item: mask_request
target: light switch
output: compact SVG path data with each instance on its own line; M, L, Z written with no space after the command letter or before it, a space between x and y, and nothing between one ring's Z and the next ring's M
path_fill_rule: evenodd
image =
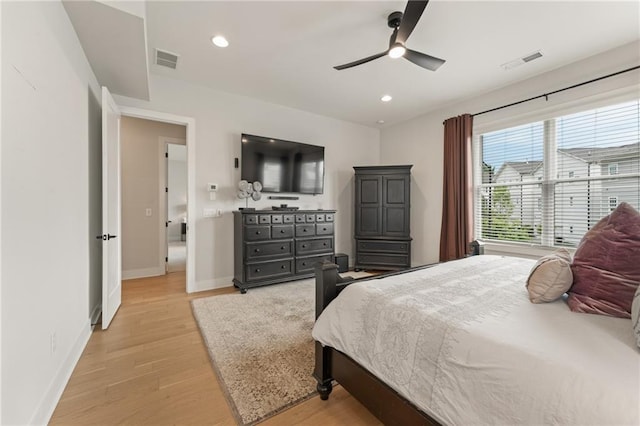
M146 216L148 217L152 216L152 210L151 208L147 208L145 211Z

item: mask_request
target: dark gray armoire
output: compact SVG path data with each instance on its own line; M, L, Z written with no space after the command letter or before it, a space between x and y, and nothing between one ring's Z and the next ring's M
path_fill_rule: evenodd
M410 170L412 165L355 167L355 245L356 251L354 268L359 269L371 269L390 270L406 268L410 268L411 252L410 217Z

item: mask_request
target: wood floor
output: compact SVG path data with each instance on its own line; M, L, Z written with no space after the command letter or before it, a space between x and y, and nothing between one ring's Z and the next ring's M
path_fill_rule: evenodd
M189 295L185 293L185 272L177 272L160 277L124 281L122 305L108 330L103 331L97 326L77 365L50 421L50 425L101 425L124 424L149 425L233 425L235 422L210 363L209 357L192 314L189 301L195 298L233 292L232 288L217 290ZM368 411L341 388L337 387L326 402L316 396L265 421L262 425L371 425L380 424Z

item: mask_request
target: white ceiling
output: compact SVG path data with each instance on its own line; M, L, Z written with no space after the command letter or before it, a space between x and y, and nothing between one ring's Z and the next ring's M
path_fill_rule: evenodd
M436 0L430 2L407 43L407 47L448 60L437 72L425 70L403 59L382 58L351 69L336 71L331 67L349 62L386 50L391 32L387 25L387 14L405 7L406 1L203 1L187 2L148 1L146 6L147 48L150 72L230 92L369 126L378 126L377 121L384 120L386 125L406 120L447 104L504 86L621 45L640 39L640 1L470 1ZM152 64L155 47L179 54L178 69L172 70ZM508 71L503 70L500 65L540 49L544 57ZM209 39L216 34L224 34L231 45L224 50L213 46ZM384 93L394 96L390 103L381 103L380 98Z

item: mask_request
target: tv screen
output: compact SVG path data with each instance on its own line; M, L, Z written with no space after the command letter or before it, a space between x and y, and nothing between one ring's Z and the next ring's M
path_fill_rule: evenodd
M322 194L324 177L324 147L246 134L242 134L241 145L241 179L251 182L260 181L263 187L263 192L280 193Z

